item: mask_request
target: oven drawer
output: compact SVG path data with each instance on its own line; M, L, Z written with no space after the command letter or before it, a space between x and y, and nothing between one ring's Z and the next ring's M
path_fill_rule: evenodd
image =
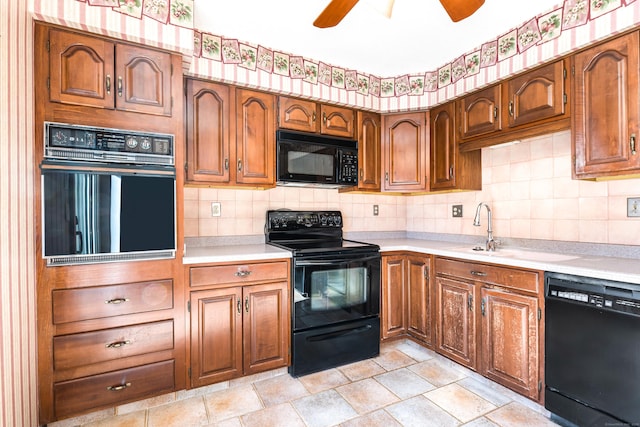
M57 324L116 316L167 309L173 308L173 283L171 279L157 281L143 282L96 287L54 290L52 295L53 301L53 323Z
M54 368L57 370L66 369L149 353L174 349L174 337L173 320L164 321L84 333L54 337L53 344Z
M521 270L510 267L504 267L440 258L436 258L436 273L442 275L447 275L461 278L496 285L505 288L510 288L535 293L539 293L539 276L538 272L532 271Z
M289 265L287 261L280 261L276 262L251 263L197 267L190 268L190 286L198 286L215 285L232 283L261 282L275 280L287 280L289 272Z
M123 403L173 391L175 387L174 368L174 360L165 361L123 370L57 383L53 386L56 418L62 418L102 407L111 407Z

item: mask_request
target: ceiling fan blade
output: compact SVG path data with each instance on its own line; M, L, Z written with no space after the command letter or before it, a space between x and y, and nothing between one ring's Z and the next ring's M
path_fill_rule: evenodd
M347 14L355 5L360 0L332 0L328 5L314 21L313 25L319 28L326 28L336 26Z
M472 15L476 11L484 4L484 0L440 0L440 2L454 23L466 18Z

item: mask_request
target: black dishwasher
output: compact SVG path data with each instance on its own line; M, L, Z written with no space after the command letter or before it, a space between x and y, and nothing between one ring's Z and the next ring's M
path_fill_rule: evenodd
M545 273L545 383L545 408L551 412L553 420L563 425L600 426L640 425L640 285L555 273Z

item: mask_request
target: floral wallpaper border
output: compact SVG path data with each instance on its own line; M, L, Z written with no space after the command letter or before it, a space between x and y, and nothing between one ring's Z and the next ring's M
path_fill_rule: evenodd
M153 19L162 23L193 29L194 0L76 0L92 6L108 7L117 12L140 19L144 16Z
M628 6L637 0L565 0L561 7L533 18L522 25L491 41L485 43L477 50L461 56L453 61L435 70L420 74L415 74L392 77L380 77L338 67L260 46L255 46L194 29L194 56L237 66L253 71L260 70L270 73L304 81L313 84L319 84L382 98L409 96L420 96L427 92L433 92L452 84L463 78L478 74L482 68L490 67L525 51L534 46L543 44L557 38L565 31L585 24L619 8Z

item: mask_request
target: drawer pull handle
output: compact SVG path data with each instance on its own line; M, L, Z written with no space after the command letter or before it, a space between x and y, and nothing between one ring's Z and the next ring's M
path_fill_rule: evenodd
M120 391L125 389L131 386L131 383L126 383L124 384L123 384L115 386L109 386L108 385L107 390L112 391Z
M252 272L247 270L242 270L244 271L237 271L235 274L235 276L240 277L245 277L249 276Z
M470 273L475 276L483 277L487 276L487 273L485 272L478 271L472 270Z
M132 343L131 342L130 340L126 340L124 341L119 341L106 344L106 348L119 348Z
M113 298L115 299L107 300L104 302L107 304L113 304L115 305L124 303L129 301L129 298Z

